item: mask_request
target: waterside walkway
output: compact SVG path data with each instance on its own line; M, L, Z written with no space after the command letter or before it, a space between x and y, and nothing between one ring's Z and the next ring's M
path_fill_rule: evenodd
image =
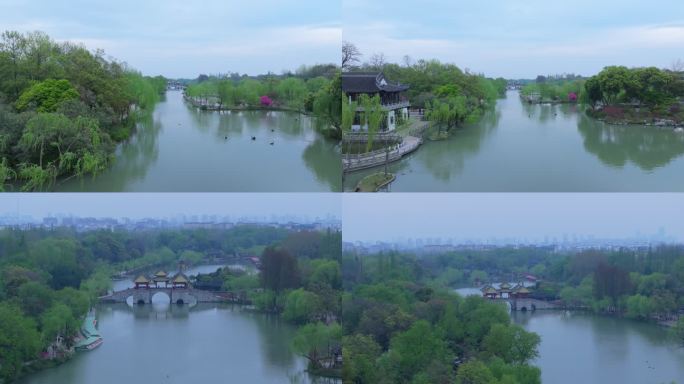
M342 158L343 168L343 172L350 172L380 166L390 162L396 161L418 149L423 142L421 138L410 136L405 136L401 143L395 146L366 153L360 154L344 154Z

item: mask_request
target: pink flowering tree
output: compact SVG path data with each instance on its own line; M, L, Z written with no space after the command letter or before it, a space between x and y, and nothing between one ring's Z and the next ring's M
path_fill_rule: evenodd
M273 103L272 99L268 96L265 95L260 97L260 103L261 105L266 107L270 107Z
M574 92L570 92L568 95L568 100L572 102L576 102L577 100L577 94Z

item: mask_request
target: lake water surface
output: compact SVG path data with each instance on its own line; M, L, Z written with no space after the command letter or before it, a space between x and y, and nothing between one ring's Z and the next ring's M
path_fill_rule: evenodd
M56 186L57 191L113 192L126 191L151 192L267 192L272 191L289 192L321 192L341 190L341 164L339 147L336 142L325 138L315 129L316 119L296 113L273 111L251 111L229 112L201 111L185 103L181 91L168 91L164 100L157 105L152 116L141 119L133 136L117 148L115 161L108 170L93 178L71 179Z
M405 191L442 192L452 191L495 192L562 192L637 191L667 192L684 191L684 134L661 128L642 126L619 126L606 124L586 116L578 105L529 105L521 101L517 91L509 91L506 98L498 101L495 108L487 112L480 122L458 129L447 141L428 141L415 153L389 166L390 170L398 176L388 190L401 192ZM382 168L376 168L345 175L344 190L353 190L361 178Z

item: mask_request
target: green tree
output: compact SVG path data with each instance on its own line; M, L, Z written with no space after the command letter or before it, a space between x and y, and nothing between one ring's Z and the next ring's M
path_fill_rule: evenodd
M261 256L261 264L260 279L264 287L275 292L275 296L278 296L283 290L297 287L300 279L298 266L296 258L288 252L280 248L271 247L265 248ZM275 297L273 305L275 306Z
M322 367L323 362L332 358L331 350L340 344L342 335L342 329L339 324L335 323L329 325L319 322L317 323L310 323L299 328L293 340L293 347L295 352L303 356L308 360L310 368L315 369Z
M28 282L19 287L17 295L18 302L24 313L35 318L39 316L52 305L53 299L53 291L45 285L41 283L32 281L33 282Z
M58 80L52 79L48 79L41 82L37 82L30 87L23 91L16 103L16 108L20 111L34 108L39 112L55 112L59 104L69 100L79 99L79 94L69 81L65 79Z
M219 99L219 103L223 106L234 106L236 103L237 95L235 87L232 80L228 79L223 79L218 82L217 88L217 92Z
M343 337L343 375L345 382L350 382L359 384L376 383L378 378L375 362L380 356L382 352L381 347L369 336L358 334Z
M70 287L66 287L55 292L54 295L55 302L63 304L70 309L73 318L78 319L86 314L90 306L90 299L87 292Z
M516 325L494 324L483 341L483 349L491 356L497 356L507 363L522 364L538 356L538 346L541 340L537 334L525 331L522 327Z
M25 36L15 31L4 31L1 37L0 46L0 70L1 78L5 80L0 83L2 92L10 96L10 100L16 100L19 96L21 89L23 89L27 81L22 69L26 55L26 48L27 44Z
M59 303L55 303L40 316L43 339L45 343L51 343L57 336L61 336L67 338L73 334L78 328L78 321L74 317L71 310L65 304Z
M31 319L23 316L19 308L8 304L4 302L0 302L0 377L6 382L10 382L21 373L23 362L35 358L41 347L40 338L35 322Z
M299 110L303 110L304 106L305 97L308 91L305 82L298 78L290 77L280 81L277 86L276 90L279 100L282 100L288 106Z
M482 361L476 360L472 360L459 366L456 377L456 384L496 384L496 380L487 366Z
M684 317L680 317L678 321L674 327L673 327L672 331L675 338L680 345L684 347Z
M647 319L649 318L653 308L652 307L651 302L648 297L638 294L627 297L627 316L629 317L641 319Z
M319 298L316 294L303 289L304 288L299 288L288 293L285 302L285 307L283 313L283 318L288 321L299 324L316 320L317 316L320 312L322 305Z
M439 361L448 363L453 359L453 355L449 351L439 331L435 329L426 321L418 320L406 331L398 334L392 338L389 352L391 360L395 361L400 376L408 381L412 378L415 373L419 372L429 365L434 361Z
M323 121L327 128L324 133L330 137L340 139L342 133L341 129L342 105L340 101L342 97L341 82L341 74L338 72L331 82L325 87L320 90L315 94L313 106L313 111L316 116Z

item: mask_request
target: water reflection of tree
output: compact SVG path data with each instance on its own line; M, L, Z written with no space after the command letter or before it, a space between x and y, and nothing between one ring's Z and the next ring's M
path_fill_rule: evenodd
M433 175L437 179L445 181L449 181L454 173L461 174L466 160L474 154L478 153L485 138L490 135L497 127L501 118L501 112L497 107L496 109L487 111L478 123L464 127L455 132L453 137L447 140L436 142L428 142L423 148L419 149L417 154L415 155Z
M240 112L229 111L225 111L220 113L216 133L216 137L219 139L223 139L227 136L229 139L242 137L245 126L245 120L240 116Z
M277 316L255 314L251 316L257 327L261 346L262 354L268 365L278 366L287 369L291 368L296 362L296 356L291 348L292 339L294 338L294 329L286 324Z
M235 111L211 112L218 116L216 135L218 139L224 139L226 135L230 138L236 136L240 137L244 132L249 131L249 134L256 136L266 134L269 138L278 135L286 137L298 137L312 130L312 119L306 116L288 112L274 111L264 111L255 110L251 111ZM271 135L271 129L275 133Z
M219 113L212 111L203 111L193 107L189 107L189 113L192 119L193 124L193 128L198 130L203 133L210 132L215 125L217 120L219 120Z
M333 142L319 136L304 149L302 156L308 169L312 171L318 181L328 184L333 192L342 192L342 167L340 159L340 152Z
M544 124L554 120L559 116L568 119L574 118L580 107L576 104L532 104L521 101L523 115L530 119L535 119L540 123Z
M164 305L160 305L157 303L149 304L129 306L126 307L133 313L135 320L157 320L180 319L186 319L190 316L191 308L189 305L180 305L169 303Z
M595 120L581 113L578 120L578 129L584 140L584 146L587 151L595 155L605 164L617 167L623 167L629 160L643 170L649 171L666 165L676 158L684 154L684 137L671 131L650 127L626 126L609 125Z
M124 191L131 182L144 179L151 164L157 161L159 154L157 143L157 138L162 128L161 122L149 114L139 118L136 126L136 130L130 138L119 146L116 153L116 157L111 167L102 174L93 177L87 176L80 179L75 179L61 186L57 189L66 190L99 191Z

